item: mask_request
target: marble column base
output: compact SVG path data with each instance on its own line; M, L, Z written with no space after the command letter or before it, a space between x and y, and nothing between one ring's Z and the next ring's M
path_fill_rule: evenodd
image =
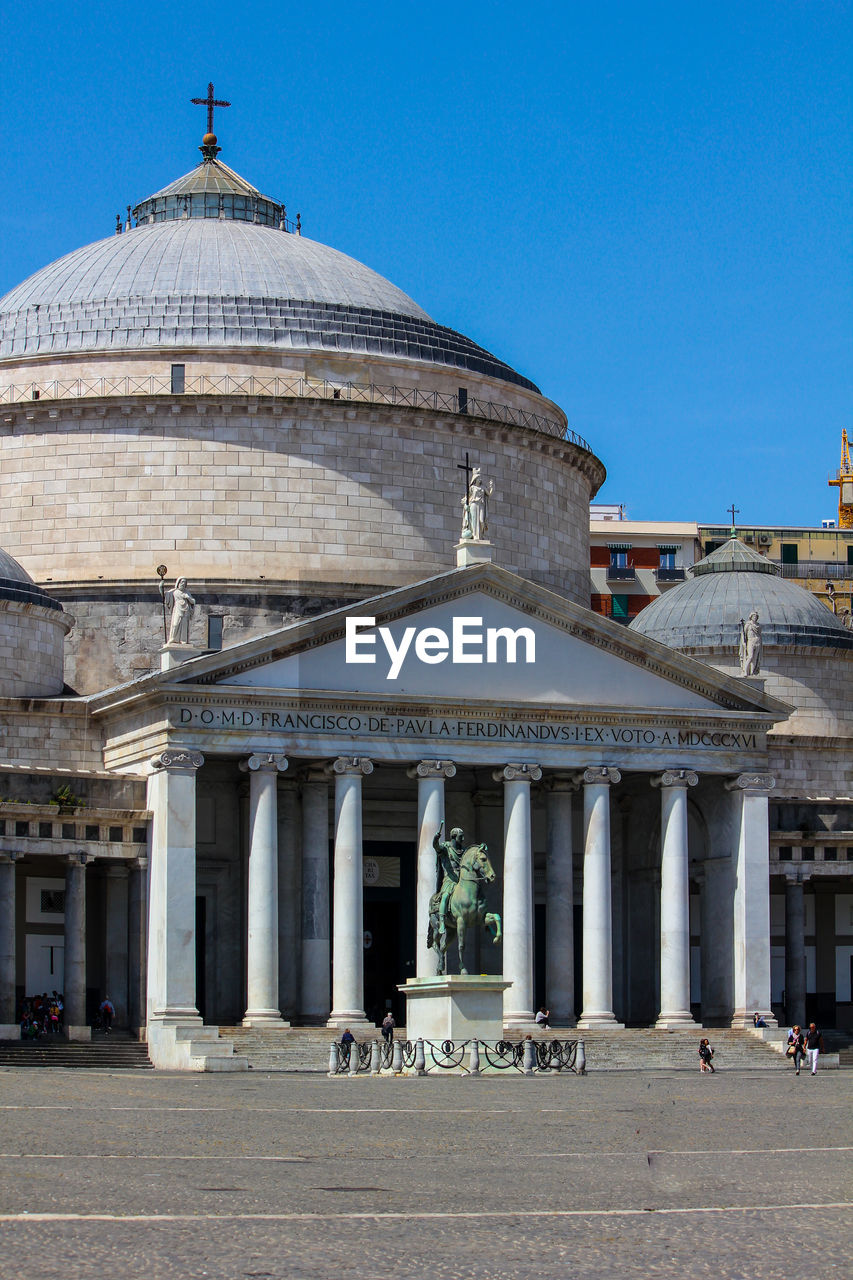
M177 1021L169 1019L149 1021L147 1040L149 1057L154 1066L167 1069L200 1072L231 1072L248 1070L248 1058L236 1055L232 1041L220 1039L218 1026L203 1026L200 1017Z
M756 1010L751 1009L747 1012L735 1011L730 1023L731 1028L754 1030L753 1015ZM767 1011L757 1010L769 1028L774 1028L778 1027L778 1021L771 1011Z
M694 1027L698 1025L695 1020L689 1012L676 1012L672 1013L661 1014L655 1022L655 1028L662 1030L675 1030Z
M261 1027L265 1026L290 1027L291 1023L284 1019L278 1010L259 1010L257 1011L247 1011L242 1020L242 1026L247 1027Z
M333 1010L325 1024L326 1028L343 1030L347 1028L368 1029L375 1029L375 1024L368 1020L363 1011L348 1013L340 1013Z
M64 1029L65 1036L68 1041L87 1041L91 1040L91 1029L88 1025L84 1026L80 1026L66 1025Z
M524 1012L520 1013L512 1013L504 1014L503 1019L503 1026L505 1030L512 1032L522 1032L526 1034L535 1032L539 1030L538 1024L536 1024L534 1015L531 1010L529 1014Z
M616 1021L615 1013L598 1013L584 1014L577 1020L576 1030L606 1029L611 1030L625 1028L625 1024Z

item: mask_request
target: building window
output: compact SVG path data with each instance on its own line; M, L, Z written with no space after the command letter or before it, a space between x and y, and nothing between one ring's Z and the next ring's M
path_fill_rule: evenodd
M823 853L824 861L836 861L839 853L835 847L825 847Z
M52 838L53 832L53 826L51 822L39 822L39 838Z
M796 543L781 543L781 563L795 565L798 563L798 547Z
M216 651L221 650L222 646L223 626L224 617L215 615L209 615L208 620L208 641L207 646L209 650Z
M626 594L613 594L611 597L611 616L614 621L627 623L629 619L629 601L630 597Z
M109 840L113 843L121 843L123 840L123 828L120 826L109 826Z
M171 367L171 392L175 394L182 394L185 390L185 364L173 364Z
M848 544L847 549L847 564L853 567L853 544Z
M665 549L659 549L659 568L666 570L671 570L676 568L675 560L676 554L675 550Z
M147 839L147 829L144 827L134 827L132 830L132 839L134 843L146 843Z
M29 836L29 823L25 821L16 821L15 826L15 837L25 837Z
M812 846L803 846L801 850L801 857L803 861L815 861L815 848Z
M85 839L91 841L95 841L99 840L99 827L96 825L86 825L85 830Z
M780 861L793 861L793 852L791 846L780 846L778 849L778 856Z
M66 839L74 840L76 837L76 828L74 824L64 823L62 825L62 838L68 840Z
M50 914L63 915L65 910L65 889L42 889L40 892L40 912L43 914Z

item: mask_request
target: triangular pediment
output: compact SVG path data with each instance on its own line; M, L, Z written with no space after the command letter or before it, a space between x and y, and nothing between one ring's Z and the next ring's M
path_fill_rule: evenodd
M434 700L535 705L557 708L585 707L695 711L724 710L782 717L788 709L761 691L625 628L497 566L487 565L456 570L280 629L221 652L198 658L144 682L170 687L188 684L307 694L337 693L410 702Z

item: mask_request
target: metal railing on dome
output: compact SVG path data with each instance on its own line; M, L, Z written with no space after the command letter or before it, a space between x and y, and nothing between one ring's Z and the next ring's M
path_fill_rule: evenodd
M295 378L201 374L186 376L183 391L174 390L170 375L153 375L52 380L0 387L0 405L17 405L35 402L56 402L92 398L121 398L166 395L193 396L247 396L289 399L310 399L392 406L456 414L512 426L520 426L572 444L592 454L591 446L579 435L557 420L498 402L467 395L461 403L458 394L391 385L322 381L303 377Z

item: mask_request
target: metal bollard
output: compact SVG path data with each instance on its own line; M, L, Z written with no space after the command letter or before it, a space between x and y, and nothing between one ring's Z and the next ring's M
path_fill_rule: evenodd
M357 1042L353 1041L349 1046L349 1069L348 1073L352 1078L358 1074L359 1066L359 1052Z
M479 1043L477 1039L473 1039L470 1044L469 1055L469 1076L480 1076L480 1066Z
M582 1075L586 1075L586 1064L585 1045L583 1040L579 1040L577 1045L576 1058L575 1062L577 1074Z
M422 1076L426 1074L426 1068L424 1044L423 1039L419 1037L416 1042L415 1057L415 1071L417 1076Z
M340 1054L338 1042L332 1041L330 1048L328 1070L328 1076L334 1076L339 1072L340 1066Z
M371 1046L370 1061L370 1075L380 1075L381 1061L379 1042L373 1039Z
M524 1040L523 1053L523 1073L527 1076L533 1075L536 1067L536 1052L535 1045L532 1039L528 1038Z
M401 1074L403 1069L402 1048L401 1042L396 1040L393 1042L392 1063L392 1070L395 1075Z

